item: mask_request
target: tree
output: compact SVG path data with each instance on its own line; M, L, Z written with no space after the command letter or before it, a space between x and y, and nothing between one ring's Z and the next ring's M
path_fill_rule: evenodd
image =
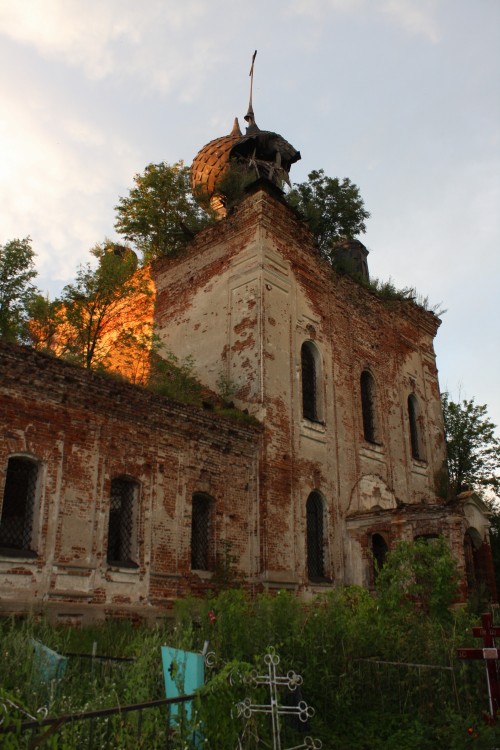
M379 571L376 583L380 604L383 609L404 614L408 611L417 611L439 618L446 617L450 606L457 596L459 577L456 564L446 540L442 537L428 539L418 539L412 542L400 541L388 555L384 564Z
M23 239L15 239L8 242L3 246L0 245L0 338L9 341L17 341L24 338L27 318L27 308L31 300L37 291L30 281L38 275L34 265L35 254L31 246L30 236Z
M151 294L148 276L144 269L137 269L137 256L130 249L107 242L97 245L90 252L99 261L96 269L90 262L79 267L75 283L67 285L63 290L62 297L65 313L65 321L57 333L59 354L66 356L87 368L105 368L128 373L136 369L135 358L148 356L152 330L152 313L149 305ZM135 375L132 379L141 380L143 376Z
M27 339L32 347L39 351L57 353L60 347L61 333L61 329L65 320L65 309L62 300L58 299L50 300L48 296L37 293L29 300L27 307L28 320L27 325Z
M134 178L135 186L129 192L128 197L120 198L118 204L115 208L117 216L115 229L134 245L142 253L145 263L161 256L177 254L198 231L214 219L199 207L191 194L189 180L189 169L180 161L172 165L162 162L158 164L148 164L143 174L136 174Z
M447 458L450 492L455 496L464 490L491 490L498 494L500 487L500 441L495 435L496 426L487 418L487 405L475 404L474 399L457 402L451 401L448 394L443 394L442 399L447 451Z
M366 232L365 220L371 215L365 209L358 187L345 177L341 182L338 178L327 177L322 169L312 171L308 176L308 181L301 183L295 183L287 196L287 201L303 214L316 238L320 251L327 259L332 260L332 249L335 243L343 239L353 239L357 234Z

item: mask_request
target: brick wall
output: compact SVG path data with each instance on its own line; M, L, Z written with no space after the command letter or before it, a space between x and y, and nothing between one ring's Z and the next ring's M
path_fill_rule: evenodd
M170 606L174 598L189 591L201 591L211 586L211 573L191 571L191 497L197 491L213 497L213 552L229 541L239 571L250 583L254 580L258 530L254 501L258 471L260 429L157 396L145 390L76 367L27 349L0 345L0 487L4 486L8 458L14 456L35 458L39 468L32 547L37 556L0 554L1 607L5 612L47 608L55 616L78 618L102 617L122 612L153 618ZM136 559L137 568L108 565L106 557L111 479L117 476L131 477L139 483Z

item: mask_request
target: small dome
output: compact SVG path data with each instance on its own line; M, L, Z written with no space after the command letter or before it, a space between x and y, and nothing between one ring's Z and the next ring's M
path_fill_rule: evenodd
M301 158L300 153L280 135L273 132L260 130L253 120L253 111L246 117L250 124L243 136L236 117L231 133L211 141L199 151L194 160L191 169L191 187L196 199L209 201L213 209L221 216L225 215L225 196L218 189L220 182L228 173L231 163L236 163L245 172L258 178L266 178L281 188L283 182L290 184L288 175L291 165Z

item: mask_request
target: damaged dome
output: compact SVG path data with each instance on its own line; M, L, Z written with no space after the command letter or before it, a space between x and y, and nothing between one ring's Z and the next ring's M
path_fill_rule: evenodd
M209 203L221 218L225 216L228 197L224 191L233 166L247 182L263 178L268 180L280 188L286 183L290 185L289 176L290 166L301 158L300 153L280 135L271 131L260 130L255 121L250 94L250 104L245 119L249 124L244 135L241 131L236 117L231 133L211 141L201 149L194 159L191 168L191 186L194 196L201 202Z

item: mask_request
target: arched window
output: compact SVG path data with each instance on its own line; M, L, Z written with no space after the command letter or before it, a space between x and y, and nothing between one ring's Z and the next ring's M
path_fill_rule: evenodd
M371 543L373 559L374 580L376 578L379 571L385 563L388 551L388 546L384 537L380 534L377 533L372 535Z
M312 341L307 341L302 344L301 351L302 402L303 416L307 420L318 422L322 420L321 389L321 375L320 356L316 347Z
M0 547L4 553L33 552L33 524L38 472L38 464L32 459L25 457L11 457L8 461L0 518Z
M419 460L424 460L421 425L420 408L418 400L414 394L410 394L408 398L408 415L410 435L412 458Z
M213 522L212 515L213 501L210 496L200 493L195 493L192 499L191 547L191 568L195 570L211 570L213 563L212 541L213 529Z
M377 421L376 398L375 382L370 372L364 369L360 378L361 400L363 427L363 431L364 439L369 442L374 444L378 443L378 428Z
M108 529L107 562L110 564L128 567L137 567L137 511L139 486L136 481L127 477L116 477L111 482L109 517Z
M325 545L324 526L324 508L322 496L317 492L312 492L307 499L306 510L307 532L307 568L309 581L321 581L325 579L325 559L324 549Z

